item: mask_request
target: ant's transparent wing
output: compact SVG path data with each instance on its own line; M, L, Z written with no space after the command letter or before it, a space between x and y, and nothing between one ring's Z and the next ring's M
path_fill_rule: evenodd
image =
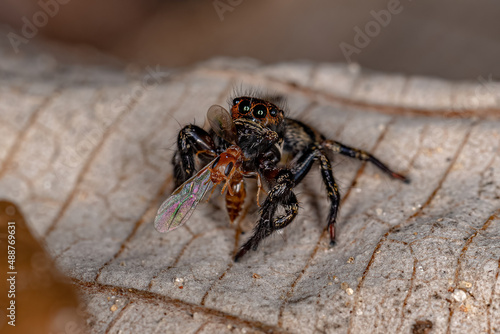
M217 105L212 105L209 109L207 113L207 119L211 127L217 135L221 137L229 143L234 144L236 140L236 128L234 124L233 120L230 114L226 109L221 106Z
M154 223L156 230L163 233L171 231L183 225L189 218L197 206L204 197L215 185L211 180L211 171L208 167L212 165L212 162L189 179L175 190L170 197L163 202L157 213Z

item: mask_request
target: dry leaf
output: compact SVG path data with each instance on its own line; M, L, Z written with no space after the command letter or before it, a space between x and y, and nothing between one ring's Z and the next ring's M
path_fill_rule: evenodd
M481 83L453 83L435 79L378 74L336 64L290 63L262 66L248 60L213 60L181 73L167 73L163 68L151 67L137 78L107 67L37 66L29 52L24 58L15 57L4 48L0 63L0 95L2 141L0 145L0 196L22 204L31 227L46 245L60 268L72 278L86 300L94 333L143 332L313 332L394 332L427 331L431 323L433 332L469 332L493 331L500 328L500 291L498 287L500 182L498 85ZM156 209L173 188L170 161L179 127L194 121L202 126L207 109L214 103L224 105L234 86L241 83L287 95L291 116L312 124L330 138L368 150L395 169L411 176L410 186L389 179L372 166L335 156L334 172L343 196L337 230L338 244L330 250L324 230L328 209L319 173L312 173L297 189L301 209L297 221L236 263L231 260L234 252L247 239L259 209L252 205L245 218L230 227L220 196L200 206L186 226L165 235L155 232L152 223ZM472 283L466 294L469 312L459 312L460 304L452 296L463 281ZM353 294L340 289L340 282L345 282Z

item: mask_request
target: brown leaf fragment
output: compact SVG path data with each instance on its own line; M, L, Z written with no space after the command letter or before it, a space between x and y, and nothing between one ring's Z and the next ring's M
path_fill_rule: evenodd
M2 245L0 253L0 271L3 278L0 283L0 311L2 318L8 321L0 321L0 333L86 333L87 329L83 318L84 314L80 307L74 288L62 274L55 267L52 260L31 233L20 210L15 204L5 201L0 201L0 244Z

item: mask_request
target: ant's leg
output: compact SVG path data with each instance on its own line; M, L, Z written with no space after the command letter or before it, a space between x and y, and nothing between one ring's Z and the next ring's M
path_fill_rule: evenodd
M270 191L260 210L261 215L259 221L254 229L254 233L250 239L244 244L236 255L234 260L237 262L240 258L250 250L256 250L261 240L269 236L275 231L283 228L290 224L296 216L298 212L298 202L296 197L292 190L294 186L293 175L289 170L282 170L277 176L275 180L275 185ZM282 206L285 210L285 214L275 218L274 215L278 206Z
M372 163L385 173L393 178L398 179L406 183L411 181L406 177L393 171L389 168L383 163L368 152L354 148L349 147L342 144L338 142L330 140L325 140L320 144L324 147L331 150L336 153L339 153L343 155L358 159L362 161L368 161Z
M240 174L241 172L243 176L248 177L256 178L257 182L257 189L256 198L256 202L259 207L261 207L260 202L260 194L261 192L267 195L267 193L262 184L262 176L257 172L246 172L248 171L242 172L240 170Z
M195 155L198 153L202 153L215 156L216 155L214 142L210 135L205 130L195 125L187 125L179 133L177 143L177 150L174 155L172 161L174 168L175 187L178 187L193 175L195 171Z

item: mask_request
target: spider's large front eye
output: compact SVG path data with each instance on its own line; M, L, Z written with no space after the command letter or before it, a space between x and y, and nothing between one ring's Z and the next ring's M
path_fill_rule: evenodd
M250 101L246 100L244 100L239 103L238 109L241 114L245 114L249 112L250 111L251 105Z
M255 118L262 118L266 117L267 112L267 108L263 105L258 105L254 107L253 114Z

